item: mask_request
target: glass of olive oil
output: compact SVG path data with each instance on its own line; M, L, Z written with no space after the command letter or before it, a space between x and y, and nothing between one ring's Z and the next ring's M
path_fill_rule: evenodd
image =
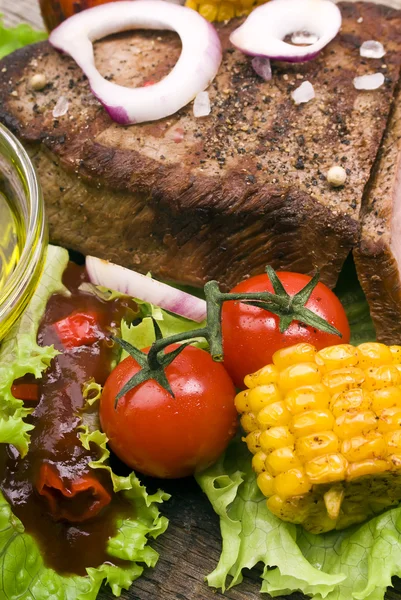
M47 238L43 199L38 181L32 164L27 153L15 137L4 127L0 125L0 341L25 308L35 289L43 267Z

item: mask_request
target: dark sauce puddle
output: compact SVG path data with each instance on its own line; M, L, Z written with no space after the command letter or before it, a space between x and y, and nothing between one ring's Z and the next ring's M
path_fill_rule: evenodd
M96 314L98 323L95 342L89 345L67 350L57 356L39 382L39 400L29 420L35 427L31 434L31 443L27 456L22 460L13 446L0 445L0 488L11 505L14 513L22 522L27 533L31 534L38 544L46 565L62 574L86 575L85 567L95 567L105 562L121 566L125 562L115 559L106 553L107 541L117 533L116 522L119 517L133 516L132 506L118 494L113 494L110 478L106 471L89 469L88 462L98 457L96 447L87 452L81 445L78 428L85 402L82 393L82 385L93 377L98 384L103 385L112 368L113 361L116 356L116 349L109 339L110 332L118 329L122 318L132 321L137 315L137 307L133 301L118 299L108 302L78 290L79 285L86 279L84 268L70 263L64 275L64 283L71 292L71 296L54 295L49 301L38 334L39 345L54 345L59 351L64 349L52 324L77 311ZM81 522L70 522L52 517L48 499L37 491L38 477L45 463L56 473L66 489L70 489L72 482L88 475L96 480L111 497L111 502L95 516ZM93 490L89 489L71 499L56 490L53 494L57 506L67 506L74 515L82 514L93 499ZM95 409L90 416L96 423L97 415Z

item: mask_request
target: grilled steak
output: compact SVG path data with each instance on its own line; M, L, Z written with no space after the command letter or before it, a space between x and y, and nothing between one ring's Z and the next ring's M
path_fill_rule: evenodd
M401 62L401 16L396 10L365 3L340 4L344 18L342 31L314 62L299 65L273 64L273 81L264 83L253 71L250 59L231 47L227 37L238 21L218 27L224 49L223 64L209 91L212 104L211 116L194 119L191 105L161 121L128 127L116 126L90 94L86 79L70 57L62 56L45 43L20 50L0 62L0 118L30 150L39 173L46 201L52 241L83 253L96 255L167 280L199 286L213 277L230 286L243 277L263 270L265 264L309 273L319 267L324 282L333 286L345 258L358 239L361 200L386 124ZM133 86L160 79L172 68L180 52L179 38L171 33L136 32L100 41L95 48L97 66L103 74L119 84ZM370 92L357 91L352 84L355 76L379 71L386 73L386 82L380 89ZM365 60L359 56L360 43L371 38L382 41L388 53L382 60ZM349 173L345 187L336 189L330 187L324 175L333 164L343 165ZM304 81L313 83L316 99L296 107L290 93ZM50 82L43 91L33 92L29 84L32 74L44 72ZM69 100L69 112L58 119L51 114L61 95Z
M384 141L380 151L371 182L368 188L362 214L361 238L358 247L353 251L359 279L369 301L371 314L379 341L391 344L399 344L401 335L401 282L400 278L401 260L401 90L396 100Z

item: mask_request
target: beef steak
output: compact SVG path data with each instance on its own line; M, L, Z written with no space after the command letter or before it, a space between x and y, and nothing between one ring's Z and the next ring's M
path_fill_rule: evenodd
M368 187L362 214L361 236L359 246L353 251L359 280L368 299L372 318L374 322L378 339L383 342L391 344L399 344L401 336L401 282L400 278L401 262L401 91L399 91L382 146L380 150L371 181Z
M70 57L60 55L46 43L25 48L0 61L0 120L18 135L34 159L44 191L52 241L78 251L99 256L167 280L199 286L213 277L230 286L245 276L262 271L267 262L276 267L310 273L319 267L324 282L334 285L344 260L358 239L361 199L385 128L401 63L401 14L393 9L366 3L342 3L343 25L341 32L316 60L300 65L273 63L273 80L265 83L252 70L250 59L231 47L227 37L239 21L217 26L225 52L219 73L209 89L213 109L208 117L195 119L190 105L165 120L128 127L115 125L90 93L86 79ZM105 39L95 45L96 62L103 75L122 85L137 86L160 79L171 69L180 53L180 41L174 33L137 32ZM352 83L355 76L380 71L386 74L385 85L372 92L357 91ZM365 60L358 55L361 43L372 38L384 43L387 53L382 60ZM290 93L304 81L312 82L317 98L296 107ZM348 174L345 187L334 189L327 183L326 173L333 164L343 165ZM45 73L49 83L43 91L32 91L29 81L34 73ZM68 113L55 119L52 112L61 95L69 100Z

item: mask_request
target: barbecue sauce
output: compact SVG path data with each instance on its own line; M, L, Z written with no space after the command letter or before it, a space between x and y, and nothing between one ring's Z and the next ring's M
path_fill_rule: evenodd
M53 345L61 352L38 382L39 400L29 420L34 426L27 456L22 460L14 446L1 446L0 451L0 488L11 506L14 514L21 520L27 533L33 536L39 546L46 565L63 574L86 575L86 567L95 567L105 562L115 564L122 563L106 553L107 541L116 534L118 517L132 516L132 506L118 494L113 494L109 473L104 470L92 470L87 463L98 458L98 448L84 449L79 438L79 427L82 422L92 423L91 429L99 429L97 408L86 410L82 390L83 384L92 379L103 385L117 357L117 349L110 339L110 333L118 331L122 317L131 322L138 314L137 306L132 300L118 299L107 302L91 294L82 292L78 288L85 279L85 270L71 262L64 275L64 283L71 293L70 297L57 294L50 298L38 334L39 345ZM77 311L96 315L96 339L92 344L66 349L61 343L54 324ZM39 480L44 469L50 471L66 490L71 490L77 481L95 478L97 489L88 486L71 499L53 487L47 489L47 494L39 493ZM95 516L79 520L98 499L97 487L102 490L102 497L108 500ZM62 516L65 510L77 518L73 522L65 520ZM54 516L54 505L61 512Z

